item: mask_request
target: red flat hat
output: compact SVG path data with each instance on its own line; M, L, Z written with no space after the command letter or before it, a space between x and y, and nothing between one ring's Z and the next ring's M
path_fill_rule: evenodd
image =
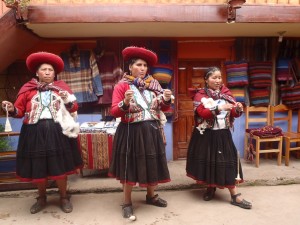
M27 68L28 68L30 72L35 73L40 65L44 63L49 64L53 66L56 74L61 73L59 72L63 71L64 65L63 60L58 56L54 54L46 52L39 52L31 54L27 57L26 62Z
M152 66L156 64L158 60L157 55L153 52L145 48L141 47L129 46L131 47L125 47L127 48L123 49L122 53L124 61L127 61L133 58L137 58L145 60L149 66Z

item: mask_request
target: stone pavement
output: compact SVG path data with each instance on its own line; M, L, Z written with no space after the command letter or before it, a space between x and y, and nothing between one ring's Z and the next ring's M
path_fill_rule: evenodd
M259 168L255 167L255 163L250 163L241 159L245 182L239 185L242 186L281 185L290 184L300 184L300 159L296 159L291 156L290 166L285 166L283 160L281 166L278 167L276 158L270 159L266 159L262 158L260 164ZM69 191L72 193L111 192L122 191L121 186L119 182L113 178L107 178L105 174L97 173L95 175L95 171L83 170L83 178L79 175L72 175L69 180ZM158 190L179 190L199 187L192 179L186 176L185 166L186 164L186 160L179 160L175 161L169 161L168 165L171 177L171 182L159 185ZM144 188L135 187L136 191Z
M290 166L285 166L283 160L281 166L278 166L276 158L268 159L261 158L259 168L255 167L255 163L250 163L241 159L245 182L239 185L240 187L249 186L266 186L277 185L296 184L300 184L300 159L296 159L291 156ZM69 176L68 183L68 191L73 194L90 193L122 192L122 185L116 179L107 177L105 171L87 170L83 170L83 177L78 174ZM171 177L171 182L158 185L157 190L180 190L198 188L202 186L196 184L194 180L186 176L185 168L186 160L178 160L176 161L169 161L168 165ZM25 191L0 192L0 196L25 194L26 195L36 194L36 190L23 190ZM134 191L146 190L146 189L135 186ZM48 192L56 192L56 189L48 189Z
M219 225L251 225L255 224L266 225L270 224L277 225L285 224L290 225L299 225L300 217L298 206L300 199L300 159L292 159L288 168L283 164L278 167L276 159L262 159L259 168L255 167L254 163L250 164L242 161L245 183L240 184L239 190L245 198L253 204L253 210L244 210L230 204L230 197L227 190L217 190L214 200L206 202L201 199L205 190L185 175L185 160L172 161L168 163L172 181L168 183L159 185L159 194L168 201L168 208L162 208L145 205L145 188L135 187L133 198L134 210L138 219L133 224L138 225L196 225L200 224ZM46 208L41 212L33 215L29 213L30 206L35 202L36 190L0 192L0 225L13 225L17 224L26 225L46 225L50 224L63 225L124 225L133 223L122 218L120 205L123 197L120 183L112 178L108 178L98 171L92 171L84 170L84 177L73 175L69 177L68 188L72 194L73 212L69 214L63 213L59 208L59 196L56 189L48 189L48 203Z
M215 197L211 202L203 201L202 196L205 189L196 189L161 191L157 192L160 196L168 201L168 207L164 208L156 207L145 204L145 198L146 192L140 191L134 192L132 196L134 212L137 217L137 221L129 221L123 218L121 212L122 192L74 194L71 199L74 207L73 212L67 214L62 212L59 207L59 194L47 195L48 204L42 212L35 214L30 214L29 210L31 205L36 201L32 196L24 196L20 197L10 196L0 198L0 225L90 225L271 225L299 225L300 217L298 205L300 201L300 184L294 185L258 186L249 186L241 187L240 190L245 199L252 202L253 206L252 210L247 210L231 205L229 193L227 190L217 190Z

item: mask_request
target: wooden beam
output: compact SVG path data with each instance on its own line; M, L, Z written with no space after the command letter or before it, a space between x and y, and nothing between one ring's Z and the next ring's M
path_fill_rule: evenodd
M56 4L54 5L33 5L29 6L28 17L30 23L104 23L115 22L119 23L126 22L203 22L211 23L226 22L227 18L227 5L223 4L217 5L180 5L176 4L162 5L142 5L124 4L120 5L114 4L84 4L68 5ZM262 23L266 22L271 23L279 23L283 22L296 23L300 22L300 6L271 5L245 5L236 11L238 22L253 23Z
M7 66L14 62L19 57L31 48L37 43L41 40L35 35L28 30L24 25L18 24L17 25L13 10L4 15L0 20L0 44L1 48L0 55L0 72L7 68Z

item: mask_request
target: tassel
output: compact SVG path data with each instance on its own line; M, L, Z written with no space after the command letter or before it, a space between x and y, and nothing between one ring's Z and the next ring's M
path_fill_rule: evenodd
M237 150L237 177L234 179L238 182L238 184L241 179L239 171L239 160L240 156L239 158L239 153Z
M12 130L10 122L8 116L8 104L6 104L6 117L5 130L3 131L7 132L11 132Z

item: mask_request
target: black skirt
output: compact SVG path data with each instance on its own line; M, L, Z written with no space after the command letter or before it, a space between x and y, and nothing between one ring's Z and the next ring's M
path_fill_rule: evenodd
M229 129L214 130L206 129L202 135L195 127L189 144L188 151L186 169L187 175L197 181L197 183L204 184L208 186L223 188L234 188L237 182L238 169L236 165L239 165L239 174L241 179L240 183L243 182L243 175L241 165L237 154L237 150L234 144L231 133Z
M41 120L36 124L23 124L20 134L17 152L16 175L23 181L41 182L47 179L52 179L54 180L63 178L70 174L75 173L77 169L82 167L82 161L81 154L78 147L78 143L76 138L69 138L62 133L62 129L59 123L55 123L51 118L46 120Z
M165 146L158 126L158 122L154 121L147 121L129 124L120 123L116 131L113 144L113 155L111 165L109 171L109 176L114 177L122 183L124 184L135 185L139 182L139 186L144 187L157 185L159 183L170 182L170 177L166 157Z

